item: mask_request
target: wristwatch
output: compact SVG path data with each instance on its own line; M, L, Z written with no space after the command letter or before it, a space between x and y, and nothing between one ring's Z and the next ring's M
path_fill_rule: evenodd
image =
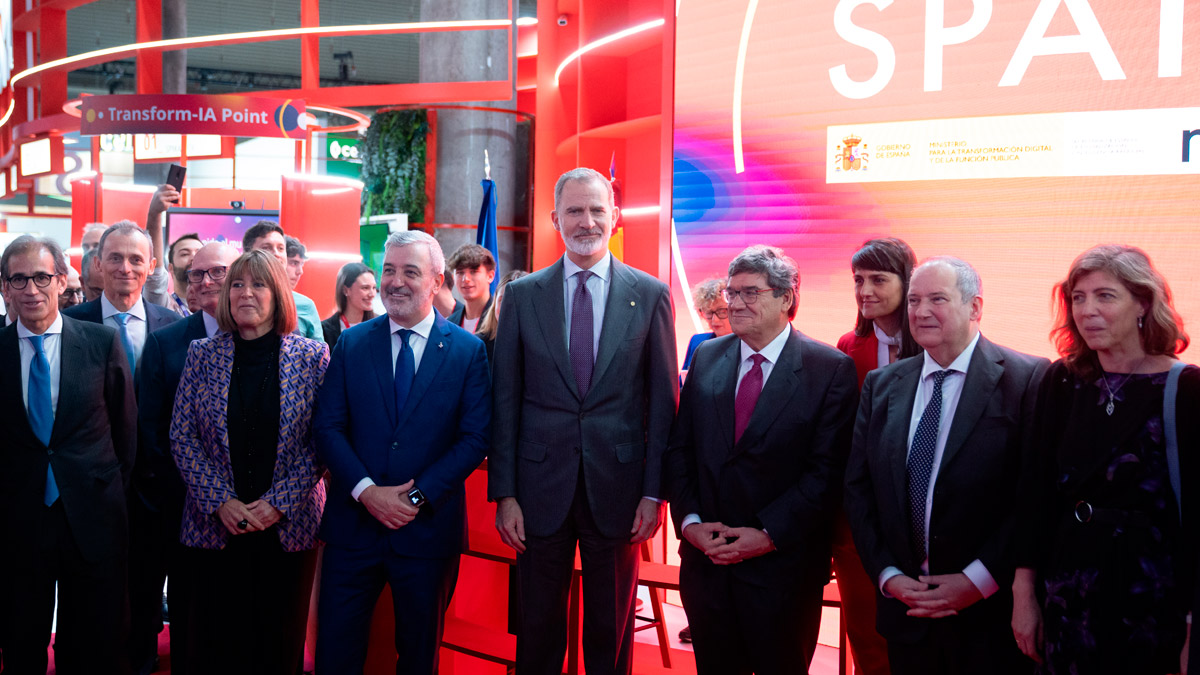
M419 508L425 504L427 500L419 488L414 487L406 494L413 506Z

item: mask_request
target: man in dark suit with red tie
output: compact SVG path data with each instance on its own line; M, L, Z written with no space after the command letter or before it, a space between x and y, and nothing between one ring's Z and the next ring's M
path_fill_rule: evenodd
M618 214L609 180L592 169L575 169L558 178L552 220L566 247L566 255L555 264L508 284L494 355L494 433L489 465L489 498L498 502L496 525L502 539L517 551L522 613L518 628L516 670L523 675L560 674L566 649L567 598L578 543L582 565L584 664L589 675L629 674L632 664L634 605L640 544L655 533L663 514L661 463L675 407L678 378L670 289L660 281L611 257L607 245Z
M707 675L804 673L813 656L820 625L822 589L828 579L832 526L857 398L855 366L849 357L796 331L789 322L796 316L799 273L794 261L777 248L758 245L746 249L731 262L726 290L733 335L707 341L697 349L682 394L667 459L672 514L681 540L680 590L692 631L698 674Z
M0 331L0 410L6 411L5 439L0 455L0 537L6 552L0 559L0 632L7 673L44 673L57 589L58 616L55 649L59 673L122 673L127 539L126 497L136 450L136 406L129 363L114 328L65 318L58 312L58 297L66 287L66 259L54 241L25 235L9 244L0 260L0 275L18 321Z

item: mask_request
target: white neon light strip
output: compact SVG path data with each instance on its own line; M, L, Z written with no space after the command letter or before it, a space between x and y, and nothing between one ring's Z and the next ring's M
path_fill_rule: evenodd
M674 219L671 218L670 239L672 256L676 273L679 278L688 313L691 318L695 332L708 332L706 326L701 324L693 301L677 238Z
M561 73L570 63L578 59L581 55L600 47L641 32L665 25L665 19L661 18L641 24L639 24L598 39L581 47L569 55L560 63L555 72L554 83L558 85Z
M734 84L733 107L732 111L733 127L732 131L735 168L735 173L739 174L745 171L742 143L742 94L745 63L751 29L759 0L750 0L747 9L738 48Z
M2 117L0 117L0 127L7 123L14 111L15 107L15 99L11 99L8 108Z
M636 216L657 214L661 211L660 206L656 205L651 206L635 207L624 208L620 210L621 215L626 216Z
M481 29L487 30L508 28L512 25L508 19L490 20L440 21L307 27L232 33L170 39L127 44L88 52L44 63L22 71L11 78L10 82L13 87L21 80L38 73L91 59L147 49L181 47L203 43L206 47L222 43L239 42L280 38L296 38L310 35L325 36L344 34L375 34L448 30Z

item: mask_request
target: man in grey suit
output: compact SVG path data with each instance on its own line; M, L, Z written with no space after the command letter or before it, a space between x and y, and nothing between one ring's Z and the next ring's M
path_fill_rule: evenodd
M495 350L493 447L489 460L489 499L498 502L496 525L504 542L516 550L522 612L518 630L517 671L525 675L560 674L566 649L566 608L577 542L583 567L584 661L588 675L631 673L634 609L640 543L652 536L663 518L661 464L675 408L678 382L672 306L667 285L612 258L606 247L618 214L609 181L592 169L576 169L563 174L556 183L553 222L566 245L566 255L551 266L508 284Z
M693 635L697 670L701 675L762 675L805 672L813 656L820 627L822 590L829 577L832 529L857 402L857 377L853 360L832 347L806 337L790 325L797 312L799 272L794 261L775 248L759 245L747 248L730 263L726 294L733 334L704 342L696 351L684 387L666 461L673 516L681 542L680 590Z
M914 271L907 300L911 333L926 353L871 372L864 382L846 478L845 507L864 566L879 587L877 629L888 642L890 664L895 675L1019 674L1031 672L1033 663L1018 651L1011 634L1014 517L1021 466L1033 461L1030 436L1039 383L1049 361L998 346L979 334L982 300L979 276L969 264L951 257L929 259Z

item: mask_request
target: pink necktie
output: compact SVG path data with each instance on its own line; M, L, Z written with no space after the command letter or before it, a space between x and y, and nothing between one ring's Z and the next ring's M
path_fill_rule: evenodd
M760 354L755 354L750 357L753 362L752 366L743 378L738 389L735 401L735 444L740 440L750 420L763 386L763 375L762 364L766 359Z

